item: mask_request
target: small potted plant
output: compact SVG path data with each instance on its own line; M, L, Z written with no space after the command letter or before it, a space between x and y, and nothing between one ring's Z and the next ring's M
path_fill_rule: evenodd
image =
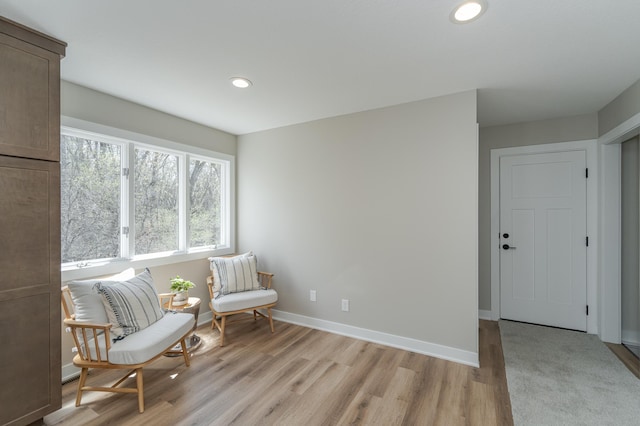
M173 299L173 305L183 305L188 303L188 290L196 286L193 282L186 280L178 276L170 280L171 284L170 289L172 293L176 293Z

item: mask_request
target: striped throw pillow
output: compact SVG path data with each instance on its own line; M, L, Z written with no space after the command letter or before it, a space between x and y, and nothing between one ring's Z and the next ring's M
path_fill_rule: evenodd
M214 282L220 285L218 296L222 296L228 294L261 289L257 274L257 261L256 256L249 252L238 256L230 257L214 257L210 258L211 264L211 268L214 278Z
M145 271L126 281L120 282L101 282L96 285L98 292L101 296L109 321L112 325L111 332L115 340L119 340L127 336L143 329L158 321L164 314L160 306L158 296L149 269L145 269Z

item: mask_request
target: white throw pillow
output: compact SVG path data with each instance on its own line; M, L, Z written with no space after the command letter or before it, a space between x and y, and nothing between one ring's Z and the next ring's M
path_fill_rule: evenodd
M102 297L97 291L96 284L100 282L111 281L124 281L134 277L136 273L132 267L118 274L100 279L80 280L73 281L67 284L70 291L74 306L75 311L75 320L80 321L101 324L109 323L109 321L103 304Z
M260 286L257 273L257 258L251 251L244 254L232 257L215 257L209 258L215 283L220 285L219 296L246 291L259 290Z
M149 269L145 269L142 273L126 281L120 282L101 282L96 285L98 293L102 295L102 301L110 323L112 324L111 333L115 336L114 340L118 340L143 329L154 323L163 317L164 313L160 306L158 296Z

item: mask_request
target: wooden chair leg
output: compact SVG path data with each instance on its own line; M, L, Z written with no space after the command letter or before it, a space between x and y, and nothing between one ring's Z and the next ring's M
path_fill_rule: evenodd
M88 373L88 368L82 368L81 371L78 384L76 400L76 407L80 406L81 402L82 394L82 390L85 384Z
M218 329L219 331L221 330L221 326L220 321L225 317L221 316L220 319L221 320L218 320L216 314L214 313L212 320L212 324L211 328L214 329Z
M271 308L267 308L268 315L271 331L273 334L274 332L274 326L272 317L272 313Z
M253 310L253 313L254 321L258 320L257 319L257 311L255 310Z
M224 344L224 339L226 323L226 315L223 315L221 318L220 339L220 346L222 347Z
M189 367L190 365L190 358L189 354L187 350L185 338L183 338L180 343L181 343L181 345L182 351L186 366Z
M142 368L138 368L137 370L136 368L136 380L138 397L139 413L143 413L144 411L144 402L143 383L143 379Z

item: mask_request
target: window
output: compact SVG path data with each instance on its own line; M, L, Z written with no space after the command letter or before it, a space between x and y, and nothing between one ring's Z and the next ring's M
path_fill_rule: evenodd
M145 149L135 148L134 175L135 244L135 254L144 254L169 251L175 251L179 249L179 209L178 156Z
M120 257L120 225L121 207L120 203L121 185L121 170L122 146L85 138L68 134L62 134L61 143L61 254L63 263ZM95 244L96 239L101 244Z
M233 247L231 227L232 207L231 199L233 157L140 135L133 135L145 140L138 141L62 126L61 137L61 249L63 270L100 266L118 261L132 261L159 258L165 259L172 256L182 256L177 261L209 256L212 250L231 252Z
M220 216L224 213L221 208L223 168L221 164L213 162L204 158L191 158L189 165L189 175L190 235L189 248L205 247L219 244L221 240Z

